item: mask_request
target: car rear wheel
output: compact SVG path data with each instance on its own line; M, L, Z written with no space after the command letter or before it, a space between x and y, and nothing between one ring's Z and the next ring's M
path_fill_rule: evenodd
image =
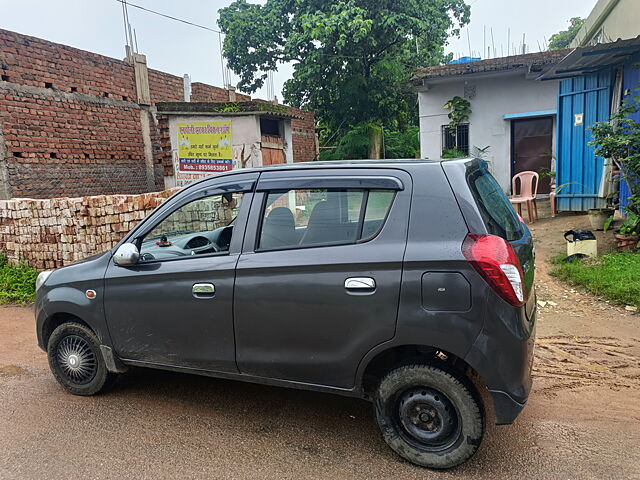
M423 365L409 365L394 370L384 377L377 390L374 405L376 419L386 443L397 453L408 461L421 466L437 469L451 468L468 460L478 449L484 434L484 412L475 392L453 374L433 366Z
M59 326L54 330L49 339L47 351L50 369L58 382L69 392L76 395L95 395L111 384L115 379L116 375L108 371L99 348L100 344L96 334L85 326L77 323L68 322Z

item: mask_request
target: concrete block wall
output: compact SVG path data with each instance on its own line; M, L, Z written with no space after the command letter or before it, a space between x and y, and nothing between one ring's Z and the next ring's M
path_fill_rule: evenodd
M111 248L142 219L179 189L173 189L164 191L137 195L109 195L69 198L0 200L0 250L6 254L9 262L14 264L24 260L38 270L63 266L95 254L103 252Z

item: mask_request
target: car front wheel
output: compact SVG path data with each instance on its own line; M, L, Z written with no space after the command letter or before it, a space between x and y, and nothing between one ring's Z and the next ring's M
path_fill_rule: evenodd
M433 366L425 365L408 365L394 370L384 377L377 390L374 403L376 419L386 443L397 453L408 461L421 466L437 469L451 468L468 460L478 449L484 434L484 413L481 404L472 390L453 374Z
M95 395L111 384L115 378L115 374L108 372L99 347L100 343L94 332L86 326L77 323L69 322L57 327L50 336L47 349L49 365L52 372L57 381L69 392L76 395Z

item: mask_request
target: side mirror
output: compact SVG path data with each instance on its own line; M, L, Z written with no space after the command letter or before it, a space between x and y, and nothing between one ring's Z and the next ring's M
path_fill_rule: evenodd
M118 248L113 256L113 260L116 265L121 266L128 266L136 264L140 258L140 254L138 248L132 243L124 243Z

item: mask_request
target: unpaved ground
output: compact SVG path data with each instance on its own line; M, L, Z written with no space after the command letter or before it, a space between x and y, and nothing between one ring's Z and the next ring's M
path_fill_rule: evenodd
M527 407L513 426L490 427L478 455L465 465L449 472L434 472L417 468L397 458L380 439L367 402L333 396L162 372L138 370L125 376L114 391L91 399L64 394L48 372L45 354L36 347L31 309L22 307L0 307L0 479L61 478L230 478L271 479L352 478L361 479L500 478L601 479L640 478L640 317L550 279L545 260L563 249L562 230L588 227L586 216L537 221L533 229L537 239L539 299L550 303L539 310L534 389Z

